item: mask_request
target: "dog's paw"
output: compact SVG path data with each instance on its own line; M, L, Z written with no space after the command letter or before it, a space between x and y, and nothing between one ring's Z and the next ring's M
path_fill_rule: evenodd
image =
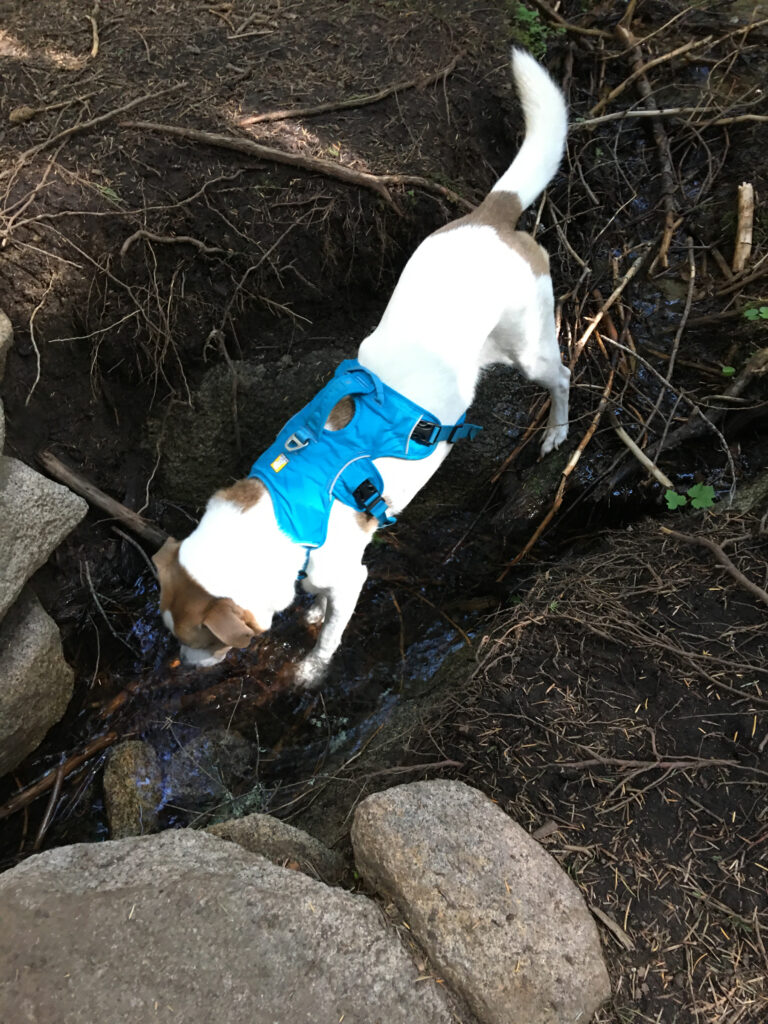
M541 456L543 457L559 447L566 438L568 433L568 424L564 424L547 428L541 447Z
M295 686L300 689L311 690L319 686L323 679L328 667L328 663L313 654L310 654L297 664L295 672L294 681Z

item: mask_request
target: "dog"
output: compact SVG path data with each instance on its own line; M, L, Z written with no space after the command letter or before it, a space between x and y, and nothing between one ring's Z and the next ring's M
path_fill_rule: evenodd
M557 448L567 436L570 371L561 362L554 318L554 300L547 252L528 234L515 230L519 217L553 179L564 153L568 115L561 91L535 59L522 50L512 50L512 72L524 112L525 136L518 155L478 208L436 231L420 244L405 267L379 325L362 343L350 377L388 394L444 424L461 424L484 368L495 363L510 365L549 391L551 406L541 448L542 456ZM455 434L434 434L439 439L426 450L399 456L373 453L366 463L383 485L374 497L378 511L355 491L358 506L329 497L318 542L308 548L284 523L291 514L291 498L272 491L269 472L276 475L309 444L305 437L289 430L261 472L214 493L198 526L182 543L170 537L154 557L160 584L160 609L165 624L180 641L183 662L204 667L219 662L230 648L243 648L271 625L274 614L293 603L296 579L314 599L307 621L320 628L314 648L296 667L296 684L314 688L322 679L352 615L367 574L361 558L376 529L404 509L449 454ZM324 411L321 401L313 416L323 415L323 436L341 438L356 414L357 397L339 394L331 389L332 407Z

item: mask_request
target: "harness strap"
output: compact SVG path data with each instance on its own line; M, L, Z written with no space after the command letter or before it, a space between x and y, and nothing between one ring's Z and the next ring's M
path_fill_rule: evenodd
M382 383L377 377L352 360L346 360L339 365L334 376L322 391L322 399L308 418L302 429L296 431L289 440L292 444L288 449L294 451L306 446L311 441L317 441L321 436L329 415L337 403L345 397L375 393L376 400L381 401Z
M411 434L411 439L421 445L431 447L440 442L444 441L451 443L464 439L472 440L483 430L481 426L465 422L464 417L455 425L445 425L426 420L420 420Z

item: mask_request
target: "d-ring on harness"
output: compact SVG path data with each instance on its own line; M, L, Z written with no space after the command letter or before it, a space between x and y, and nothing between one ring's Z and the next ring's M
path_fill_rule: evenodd
M430 455L438 442L474 438L482 428L464 421L464 417L455 425L442 425L436 417L383 383L379 377L355 360L341 362L330 382L298 413L287 422L272 445L256 460L248 475L264 482L272 499L279 526L294 541L311 549L324 544L333 499L375 517L381 527L393 524L396 518L389 515L382 493L383 480L372 460L382 457L421 459ZM334 406L347 395L354 400L354 413L350 423L336 431L324 427Z

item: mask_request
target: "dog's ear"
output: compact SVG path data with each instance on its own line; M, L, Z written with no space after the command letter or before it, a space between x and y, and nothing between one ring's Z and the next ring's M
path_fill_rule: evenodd
M152 557L152 561L160 574L168 569L177 555L181 543L172 537L168 538L159 550Z
M246 620L247 613L230 599L222 597L214 602L203 618L203 624L222 642L232 647L239 648L244 648L248 646L252 638L256 635L256 631Z

